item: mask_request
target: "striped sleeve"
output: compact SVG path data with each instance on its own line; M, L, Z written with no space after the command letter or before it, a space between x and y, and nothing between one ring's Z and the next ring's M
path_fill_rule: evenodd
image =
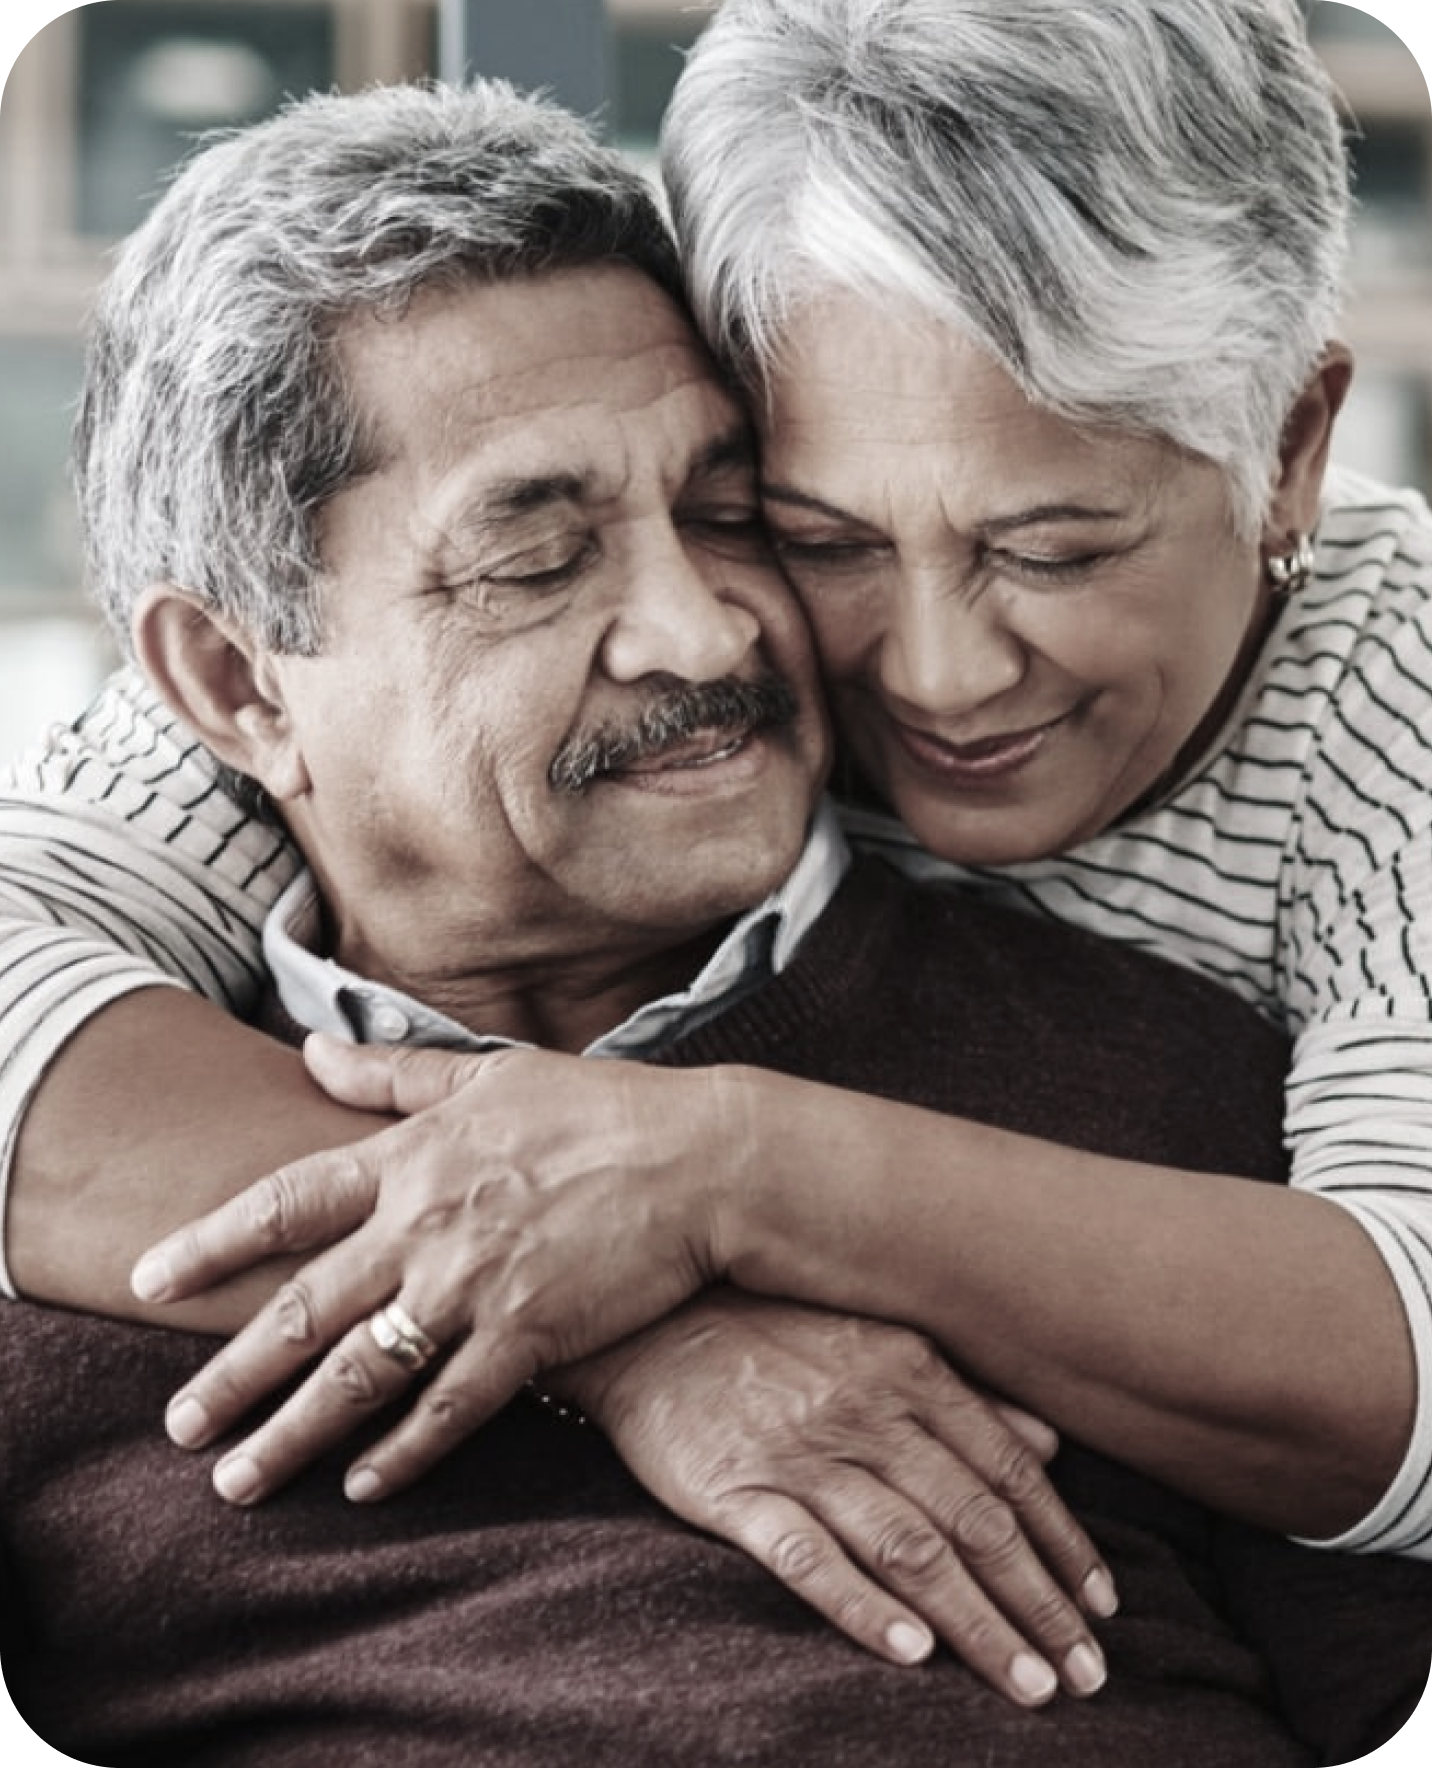
M212 761L133 675L118 676L77 724L55 729L43 746L22 757L0 781L0 1223L19 1125L46 1067L69 1038L96 1012L131 991L150 986L187 986L240 1013L253 1006L262 979L261 928L268 906L296 870L296 857L281 832L247 817L220 785ZM0 1239L0 1289L14 1294Z
M1324 1546L1367 1551L1390 1551L1432 1559L1432 1253L1432 1033L1426 1019L1338 1017L1313 1024L1298 1040L1289 1089L1288 1131L1295 1151L1296 1182L1349 1210L1359 1221L1383 1259L1402 1299L1419 1378L1412 1434L1401 1469L1379 1503L1351 1530Z
M1333 1545L1432 1557L1432 538L1427 521L1407 523L1403 506L1371 499L1351 518L1330 523L1320 541L1320 587L1327 600L1317 649L1343 658L1336 686L1320 713L1282 853L1277 989L1296 1039L1288 1092L1287 1134L1293 1157L1293 1182L1351 1211L1375 1243L1402 1298L1419 1374L1417 1411L1409 1451L1396 1480L1373 1512ZM1377 584L1353 633L1345 636L1334 617L1339 606L1350 608L1374 561ZM1300 702L1287 690L1269 714L1294 723Z

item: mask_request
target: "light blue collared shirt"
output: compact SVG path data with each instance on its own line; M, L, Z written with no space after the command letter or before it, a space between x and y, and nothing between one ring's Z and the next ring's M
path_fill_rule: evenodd
M687 989L644 1004L583 1051L592 1056L641 1057L696 1028L787 967L804 937L828 905L849 864L850 854L829 801L821 800L800 858L784 883L735 923ZM346 1042L430 1045L475 1051L513 1045L520 1040L475 1032L402 991L362 977L315 951L320 925L318 892L312 873L304 869L283 891L266 918L263 940L265 958L284 1009L305 1030L323 1031Z

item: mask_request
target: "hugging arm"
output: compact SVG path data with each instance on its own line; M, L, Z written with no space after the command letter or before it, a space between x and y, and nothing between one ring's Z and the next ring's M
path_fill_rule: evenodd
M117 675L84 716L14 763L0 784L0 1177L6 1260L14 1287L37 1299L133 1314L139 1311L126 1277L135 1249L175 1219L177 1196L217 1203L266 1162L361 1133L367 1121L326 1101L306 1082L300 1062L232 1017L253 1012L262 984L261 926L267 909L299 864L281 830L250 819L221 787L211 759L135 674ZM291 1136L284 1126L307 1113L310 1130ZM248 1072L248 1085L227 1085L226 1076Z
M983 1380L1056 1424L1235 1513L1290 1531L1325 1537L1355 1521L1386 1487L1405 1446L1414 1379L1405 1315L1380 1258L1352 1215L1321 1199L1183 1170L1072 1153L1053 1141L991 1130L743 1068L712 1088L669 1074L611 1080L687 1089L680 1102L661 1089L629 1122L663 1132L672 1197L683 1198L687 1224L660 1256L693 1276L725 1270L749 1286L863 1314L895 1314L938 1339ZM83 1304L98 1261L109 1306L146 1312L124 1293L120 1272L160 1225L144 1138L155 1131L154 1098L181 1105L162 1031L138 1019L182 1010L153 989L105 1009L51 1066L28 1114L9 1214L12 1258L39 1297ZM201 876L227 878L235 857L260 906L244 919L230 903L188 917L220 951L191 978L206 987L224 964L253 967L263 903L293 868L280 851L256 860L206 777L190 784L170 720L129 693L97 742L25 785L28 801L70 795L131 814L117 838L159 826L167 887L130 904L101 866L90 893L115 905L107 920L140 926ZM534 1064L460 1101L451 1132L419 1117L401 1149L408 1186L468 1184L470 1145L501 1124L518 1164L541 1153L528 1137L549 1130L576 1152L600 1139L599 1166L633 1133L621 1114L560 1079ZM595 1347L604 1333L553 1311L536 1336L515 1348L494 1294L487 1332L504 1347L507 1392L533 1371ZM248 1337L200 1394L226 1422L285 1372ZM309 1355L394 1293L354 1301L333 1253L314 1295ZM193 1107L194 1152L167 1151L186 1178L170 1219L183 1219L240 1178L222 1172ZM84 858L55 863L49 903L37 887L27 937L77 918L72 874ZM269 1256L284 1227L240 1214L229 1266ZM33 874L34 839L0 810L0 853L7 876ZM383 1474L396 1483L443 1441L427 1418ZM5 970L7 1057L34 1025L12 968ZM326 1190L322 1164L289 1197L296 1217ZM190 1287L216 1270L202 1242L184 1242ZM203 1002L187 1001L188 1025L172 1034L196 1060ZM471 1418L505 1397L486 1378L466 1399ZM210 1081L239 1083L238 1048L210 1063ZM110 1083L103 1117L90 1107L100 1080L128 1073L127 1084ZM148 953L176 934L165 926L133 936ZM308 1147L349 1139L331 1117ZM390 1100L359 1092L347 1105L386 1113ZM584 1230L572 1240L572 1274L583 1276ZM264 1124L297 1124L296 1097ZM315 1243L301 1224L285 1250ZM154 1065L142 1087L135 1052ZM614 1330L641 1324L639 1305ZM99 1216L113 1232L82 1232ZM832 1210L832 1183L850 1194ZM1188 1074L1208 1065L1192 1050ZM864 1255L893 1241L881 1262Z
M5 1220L11 1277L30 1298L222 1334L240 1329L302 1253L361 1222L373 1201L330 1183L322 1217L308 1236L285 1235L281 1215L248 1222L266 1246L239 1273L188 1302L163 1305L137 1299L128 1276L141 1249L275 1167L371 1133L389 1114L335 1101L311 1082L299 1054L245 1025L227 1009L252 1010L260 984L262 916L298 862L279 831L250 823L220 788L204 755L137 681L122 677L84 719L15 771L0 794L0 1084L10 1192ZM1046 1480L1038 1458L992 1409L943 1371L943 1432L904 1423L889 1446L879 1436L892 1427L883 1380L863 1421L846 1383L845 1428L864 1437L868 1468L856 1491L831 1494L832 1459L779 1458L754 1413L744 1431L723 1409L722 1371L701 1384L694 1352L684 1353L692 1417L721 1418L727 1480L745 1496L719 1495L695 1478L692 1446L665 1468L662 1443L638 1426L643 1377L635 1367L619 1383L629 1434L643 1437L640 1473L672 1507L747 1546L861 1643L889 1658L919 1657L937 1633L1016 1699L1041 1698L1079 1647L1098 1655L1078 1600L1103 1563ZM799 1415L798 1366L810 1382L820 1377L816 1328L795 1310L805 1355L784 1358L785 1392ZM1007 1526L961 1561L959 1533L986 1503ZM918 1502L943 1467L942 1486L971 1500L959 1517L930 1517ZM899 1445L914 1436L923 1450L915 1494L899 1486ZM659 1382L659 1330L644 1340L640 1366ZM1075 1658L1064 1683L1088 1692L1088 1658ZM903 1350L889 1380L909 1395L911 1359ZM601 1364L601 1386L611 1385L623 1361L615 1350ZM912 1540L930 1549L915 1568L907 1565ZM793 1513L813 1517L807 1529L780 1526ZM850 1375L843 1344L829 1373ZM895 1357L900 1334L881 1340Z
M772 1306L755 1328L747 1299L715 1296L563 1377L650 1490L678 1514L745 1549L862 1645L899 1663L919 1660L938 1638L1021 1705L1046 1699L1058 1686L1088 1694L1102 1682L1102 1660L1087 1620L1113 1601L1101 1556L1055 1495L1029 1437L1040 1438L1031 1420L1020 1433L904 1330ZM56 1221L40 1218L22 1240L53 1252L34 1280L89 1309L136 1313L120 1248L141 1243L206 1193L210 1200L318 1141L335 1142L380 1119L332 1103L310 1083L298 1056L177 990L129 996L81 1032L33 1109L19 1148L91 1162L91 1185L52 1189L51 1197L73 1198ZM293 1259L268 1258L162 1317L206 1330L231 1331L248 1319ZM174 1110L149 1107L145 1131L116 1139L107 1125L144 1093L146 1073ZM146 1051L174 1045L166 1063L129 1066L117 1094L110 1087L109 1039ZM319 1241L366 1209L367 1200L330 1189L329 1211L314 1228ZM728 1380L731 1358L760 1369L757 1390L738 1392ZM23 1226L33 1190L21 1184L12 1207ZM155 1174L184 1173L182 1209L177 1187L155 1185Z
M1407 1450L1417 1386L1405 1312L1384 1260L1351 1212L1286 1185L1279 1133L1287 1045L1212 986L1163 966L1164 1012L1139 1017L1140 980L1100 955L1098 977L1067 969L1083 1020L986 1016L969 1046L982 1073L1013 1077L1026 1127L1015 1130L732 1062L676 1074L524 1051L476 1059L310 1045L310 1060L332 1091L370 1108L430 1108L399 1199L369 1162L373 1219L298 1275L283 1333L262 1316L191 1385L189 1398L226 1426L327 1343L363 1360L355 1323L393 1294L443 1342L447 1356L405 1419L356 1471L369 1492L403 1485L534 1370L569 1360L673 1307L672 1282L723 1279L754 1292L906 1323L941 1344L963 1370L1084 1442L1232 1516L1323 1540L1356 1522L1385 1492ZM256 1492L278 1483L347 1426L327 1364L244 1448ZM179 1296L246 1260L248 1201L166 1249L171 1296ZM997 943L971 923L962 969L1001 954L1022 965L1039 924L1020 916ZM323 1161L282 1175L283 1211L299 1229L325 1184ZM619 1279L598 1295L583 1274L607 1263ZM966 1043L958 1034L941 1060L958 1064ZM1122 1152L1098 1153L1097 1124ZM460 1220L469 1245L459 1254L450 1228Z

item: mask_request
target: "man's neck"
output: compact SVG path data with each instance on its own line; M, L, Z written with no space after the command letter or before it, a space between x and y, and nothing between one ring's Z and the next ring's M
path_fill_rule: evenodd
M647 1004L688 988L729 931L729 922L665 947L623 957L607 951L599 956L538 961L467 975L440 974L400 975L345 956L340 959L347 966L423 1002L479 1036L508 1039L568 1052L582 1052Z
M265 927L264 950L281 1006L294 1026L366 1042L475 1043L509 1040L614 1056L641 1057L713 1016L784 968L833 895L850 857L830 806L820 806L798 863L776 892L734 919L728 913L711 925L674 930L569 928L560 945L542 944L538 928L525 948L515 948L512 918L452 932L452 898L439 905L442 928L421 926L418 906L404 898L405 915L368 937L351 921L338 924L322 904L320 879L307 869L295 878L276 903ZM486 955L486 961L470 971L436 967L429 958L456 952Z

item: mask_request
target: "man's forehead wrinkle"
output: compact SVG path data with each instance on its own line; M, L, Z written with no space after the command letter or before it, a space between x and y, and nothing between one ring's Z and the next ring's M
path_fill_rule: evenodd
M633 450L614 445L597 461L576 466L513 472L454 486L447 513L439 516L440 525L455 538L480 533L490 528L559 505L586 507L620 498L629 486L636 468ZM667 453L664 458L677 482L691 483L732 470L750 471L754 464L754 441L744 421L738 418L718 433L697 439L684 456Z

